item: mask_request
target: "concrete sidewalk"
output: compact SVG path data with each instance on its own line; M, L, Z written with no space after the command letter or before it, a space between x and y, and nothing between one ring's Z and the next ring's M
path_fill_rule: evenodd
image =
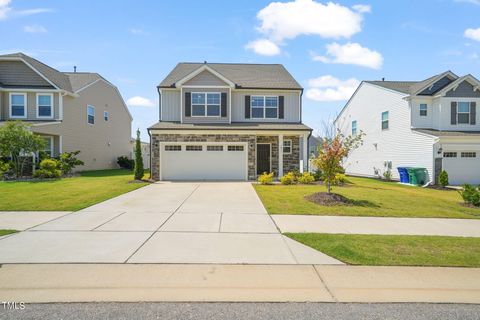
M343 266L301 265L154 265L143 264L135 265L122 264L108 265L81 265L64 264L60 265L5 265L0 268L0 301L22 301L27 303L116 301L120 302L157 301L213 301L254 302L408 302L480 303L480 269L457 268L393 267L365 267Z
M71 212L66 211L5 211L0 211L0 229L4 229L17 230L22 231L56 219L71 213Z
M398 235L460 236L461 237L480 237L480 219L452 219L430 218L397 218L373 217L322 216L304 215L272 215L273 220L282 232L303 233L359 234Z

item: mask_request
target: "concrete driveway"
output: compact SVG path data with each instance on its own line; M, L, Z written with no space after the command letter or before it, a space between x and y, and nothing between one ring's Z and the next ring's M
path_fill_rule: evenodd
M253 264L341 264L338 260L332 258L281 235L273 221L266 211L250 183L244 182L159 182L128 193L77 212L61 216L20 233L0 238L0 263L198 263Z

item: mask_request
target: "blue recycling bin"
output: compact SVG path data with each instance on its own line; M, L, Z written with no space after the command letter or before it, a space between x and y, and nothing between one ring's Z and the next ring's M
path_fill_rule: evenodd
M410 183L409 175L408 170L410 168L406 167L397 167L398 173L399 171L400 181L402 183Z

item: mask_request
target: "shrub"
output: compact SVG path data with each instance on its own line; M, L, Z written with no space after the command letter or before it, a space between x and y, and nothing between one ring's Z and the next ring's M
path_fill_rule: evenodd
M480 189L477 187L473 186L469 184L465 184L459 192L461 196L465 203L470 204L476 206L480 206Z
M314 176L311 173L305 172L298 178L298 182L302 184L310 184L314 182L315 180Z
M315 181L321 181L322 179L322 171L317 169L313 174Z
M71 152L65 152L59 155L59 167L63 174L66 175L70 175L75 167L79 165L84 165L84 162L80 160L76 157L80 152L81 151L75 151Z
M288 172L288 173L280 178L280 182L285 185L289 185L297 183L297 180L295 174L292 172Z
M258 182L262 184L263 185L268 185L273 184L273 177L274 173L273 172L269 173L266 172L264 173L258 177Z
M392 179L392 173L390 169L386 169L388 170L384 171L383 176L383 178L387 181L391 181Z
M439 175L439 184L444 188L449 184L449 180L448 173L444 170L442 170Z
M35 170L34 177L43 179L50 178L60 178L62 173L63 172L59 169L58 169L60 165L59 161L58 161L54 159L45 159L40 162L40 169L36 171Z
M349 181L347 179L345 175L346 174L341 173L337 173L335 176L333 183L338 186L338 185L342 185Z
M14 178L15 176L14 168L12 163L9 161L4 161L0 160L0 180L10 180Z
M134 167L134 160L132 159L128 159L128 158L124 156L121 156L117 158L117 163L120 167L125 169L132 170Z

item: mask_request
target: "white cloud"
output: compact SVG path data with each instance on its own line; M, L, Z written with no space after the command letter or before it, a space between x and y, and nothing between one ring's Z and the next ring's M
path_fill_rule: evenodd
M306 97L311 100L318 101L341 101L348 100L354 92L360 83L360 81L354 78L352 78L345 80L341 80L330 75L327 75L312 79L308 81L309 88L306 92Z
M134 35L149 35L149 33L142 29L138 28L131 28L127 30L130 31L128 32Z
M9 11L11 11L11 7L9 5L11 1L12 0L0 0L0 20L3 20L7 18L8 16Z
M53 12L53 9L49 8L32 8L34 9L30 9L14 11L14 14L18 16L27 16L39 14L44 13Z
M480 5L480 0L453 0L456 2L460 2L469 3L477 5Z
M348 38L361 31L361 25L363 18L361 14L341 5L330 2L325 5L321 3L310 0L298 0L291 2L273 2L258 12L257 19L262 22L258 30L275 43L280 43L286 39L292 39L301 35L317 35L324 38Z
M476 41L480 41L480 28L474 29L470 28L465 30L464 35L465 37Z
M251 50L257 54L262 55L268 56L272 56L277 55L281 53L281 51L278 45L271 41L267 39L259 39L248 43L245 47L246 49Z
M49 8L36 8L20 10L15 10L10 6L11 2L11 0L0 0L0 21L8 18L12 16L28 16L43 13L49 12L53 12L53 9Z
M379 52L371 50L356 43L348 43L344 45L341 45L337 43L332 43L327 45L327 55L325 56L317 55L313 54L313 60L325 63L344 64L350 64L357 65L374 69L379 69L383 63L383 57Z
M371 7L370 5L359 4L352 6L353 7L351 8L360 13L371 13Z
M127 103L128 106L135 107L154 107L155 105L155 103L151 100L150 99L139 96L135 96L133 97L128 99L126 103Z
M44 27L40 25L27 25L23 27L24 32L31 33L46 33L47 31L48 30Z

